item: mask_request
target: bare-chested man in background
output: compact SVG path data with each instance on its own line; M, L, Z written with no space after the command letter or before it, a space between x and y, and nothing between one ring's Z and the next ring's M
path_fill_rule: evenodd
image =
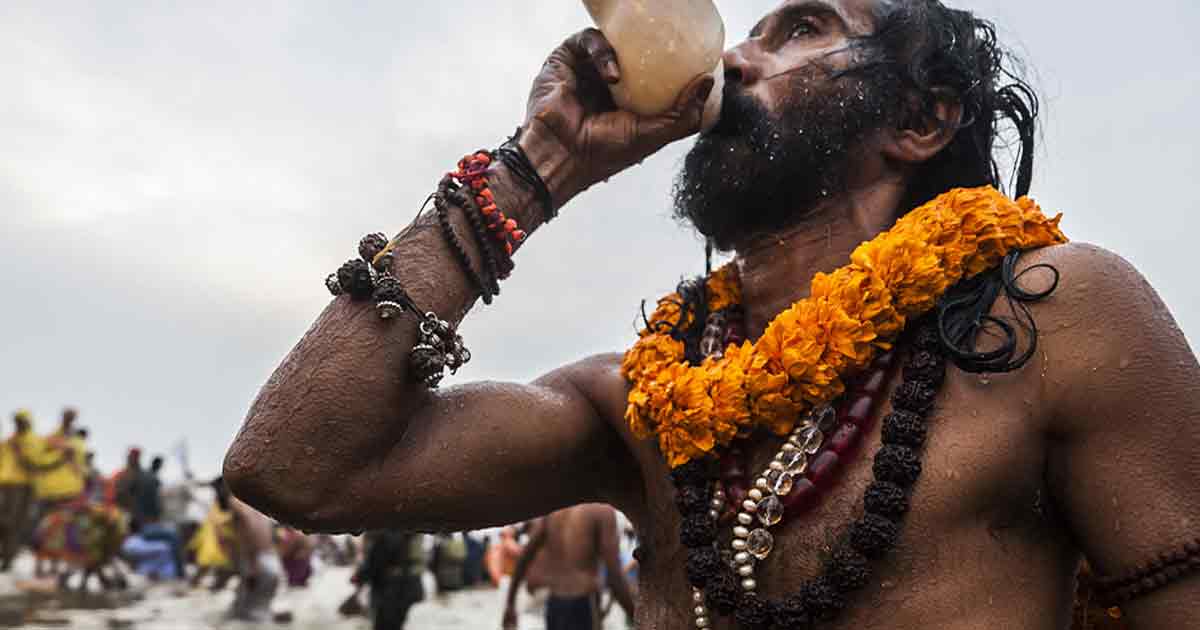
M601 569L614 598L631 618L634 611L632 590L624 575L619 553L620 539L616 511L607 505L587 504L558 511L541 520L520 557L509 588L503 622L505 629L516 629L516 599L522 582L535 558L539 563L542 582L549 586L550 594L546 606L546 630L588 630L600 628L601 616L599 601L603 586L600 579Z
M235 597L229 615L233 619L255 622L262 622L270 619L272 601L278 589L282 568L274 541L272 521L256 510L230 494L226 486L218 481L215 485L218 489L218 499L223 509L231 510L236 536L237 566L239 581Z

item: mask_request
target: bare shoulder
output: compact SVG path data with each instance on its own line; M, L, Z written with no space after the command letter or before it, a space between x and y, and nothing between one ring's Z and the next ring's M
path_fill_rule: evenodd
M1186 340L1169 310L1143 275L1128 261L1112 251L1088 243L1074 243L1035 250L1022 258L1017 274L1024 273L1018 285L1030 291L1042 291L1058 280L1052 296L1032 307L1039 334L1039 348L1050 399L1076 412L1083 401L1104 399L1103 392L1135 391L1153 381L1157 387L1196 378L1196 361Z
M1021 258L1017 269L1018 287L1034 293L1053 288L1051 295L1035 305L1036 320L1043 341L1051 345L1073 345L1085 339L1096 345L1115 350L1147 336L1178 337L1182 342L1182 334L1169 315L1166 307L1148 282L1131 263L1112 251L1088 243L1071 243L1032 251ZM1131 339L1129 332L1137 332Z
M1050 308L1046 314L1069 317L1087 314L1115 315L1110 307L1116 304L1142 305L1161 304L1151 286L1131 263L1116 253L1094 244L1074 242L1031 251L1023 257L1018 268L1020 272L1028 271L1021 284L1031 284L1034 290L1044 289L1046 281L1052 278L1052 274L1038 272L1052 268L1057 270L1060 282L1054 293L1054 299L1047 302Z
M606 353L590 356L562 367L538 379L538 384L570 388L587 399L597 413L618 427L623 414L628 387L620 372L622 355L618 353Z

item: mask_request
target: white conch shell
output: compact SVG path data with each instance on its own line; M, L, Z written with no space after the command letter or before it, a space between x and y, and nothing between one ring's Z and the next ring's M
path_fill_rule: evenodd
M724 74L722 59L725 41L724 23L712 0L582 0L596 24L616 50L622 76L621 82L611 87L615 103L623 109L643 115L656 115L670 110L686 86L699 76L712 73L716 82L705 107L704 128L709 128L719 117Z

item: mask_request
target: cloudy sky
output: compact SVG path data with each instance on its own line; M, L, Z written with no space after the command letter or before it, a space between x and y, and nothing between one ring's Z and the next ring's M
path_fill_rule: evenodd
M130 443L161 452L186 436L197 473L213 474L257 389L326 303L321 278L352 254L359 235L402 228L442 172L465 151L496 144L520 122L530 81L547 53L568 34L589 24L576 0L328 2L76 2L8 0L0 4L0 408L6 415L18 406L34 409L40 429L49 430L62 404L78 405L104 468L115 467ZM1149 0L1113 11L1106 4L1025 0L960 0L998 23L1002 37L1025 57L1046 105L1034 194L1048 211L1066 212L1065 229L1074 239L1095 242L1129 257L1160 291L1194 344L1200 337L1200 285L1194 277L1198 210L1200 64L1198 5L1189 0ZM525 379L578 356L623 348L632 337L637 305L703 268L700 243L668 218L668 188L686 141L581 197L521 252L516 273L496 305L473 314L464 332L477 358L460 378ZM720 1L733 44L774 4L771 0Z

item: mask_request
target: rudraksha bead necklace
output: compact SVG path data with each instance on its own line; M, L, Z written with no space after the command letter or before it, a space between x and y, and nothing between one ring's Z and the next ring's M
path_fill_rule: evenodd
M895 545L903 518L909 510L909 492L921 472L920 454L926 438L925 420L945 374L939 338L924 326L913 338L912 350L904 369L904 381L892 396L894 410L884 418L882 445L876 455L873 468L874 480L864 493L864 516L850 525L820 576L805 583L793 596L777 602L758 596L754 565L768 557L775 544L768 530L784 519L811 509L841 463L843 455L852 453L870 428L876 397L885 390L891 359L890 353L859 379L836 413L830 406L817 409L806 416L739 504L736 498L740 462L723 463L720 483L709 464L693 462L672 472L682 516L681 542L688 548L687 574L693 588L692 614L696 628L709 628L715 615L733 615L742 630L809 628L815 623L832 619L847 605L846 596L866 585L870 575L869 559L879 558ZM721 554L716 547L717 522L730 499L738 509L729 554ZM840 424L828 440L824 436L830 431L840 419ZM705 337L716 337L719 332L705 329ZM793 495L791 513L784 502Z

